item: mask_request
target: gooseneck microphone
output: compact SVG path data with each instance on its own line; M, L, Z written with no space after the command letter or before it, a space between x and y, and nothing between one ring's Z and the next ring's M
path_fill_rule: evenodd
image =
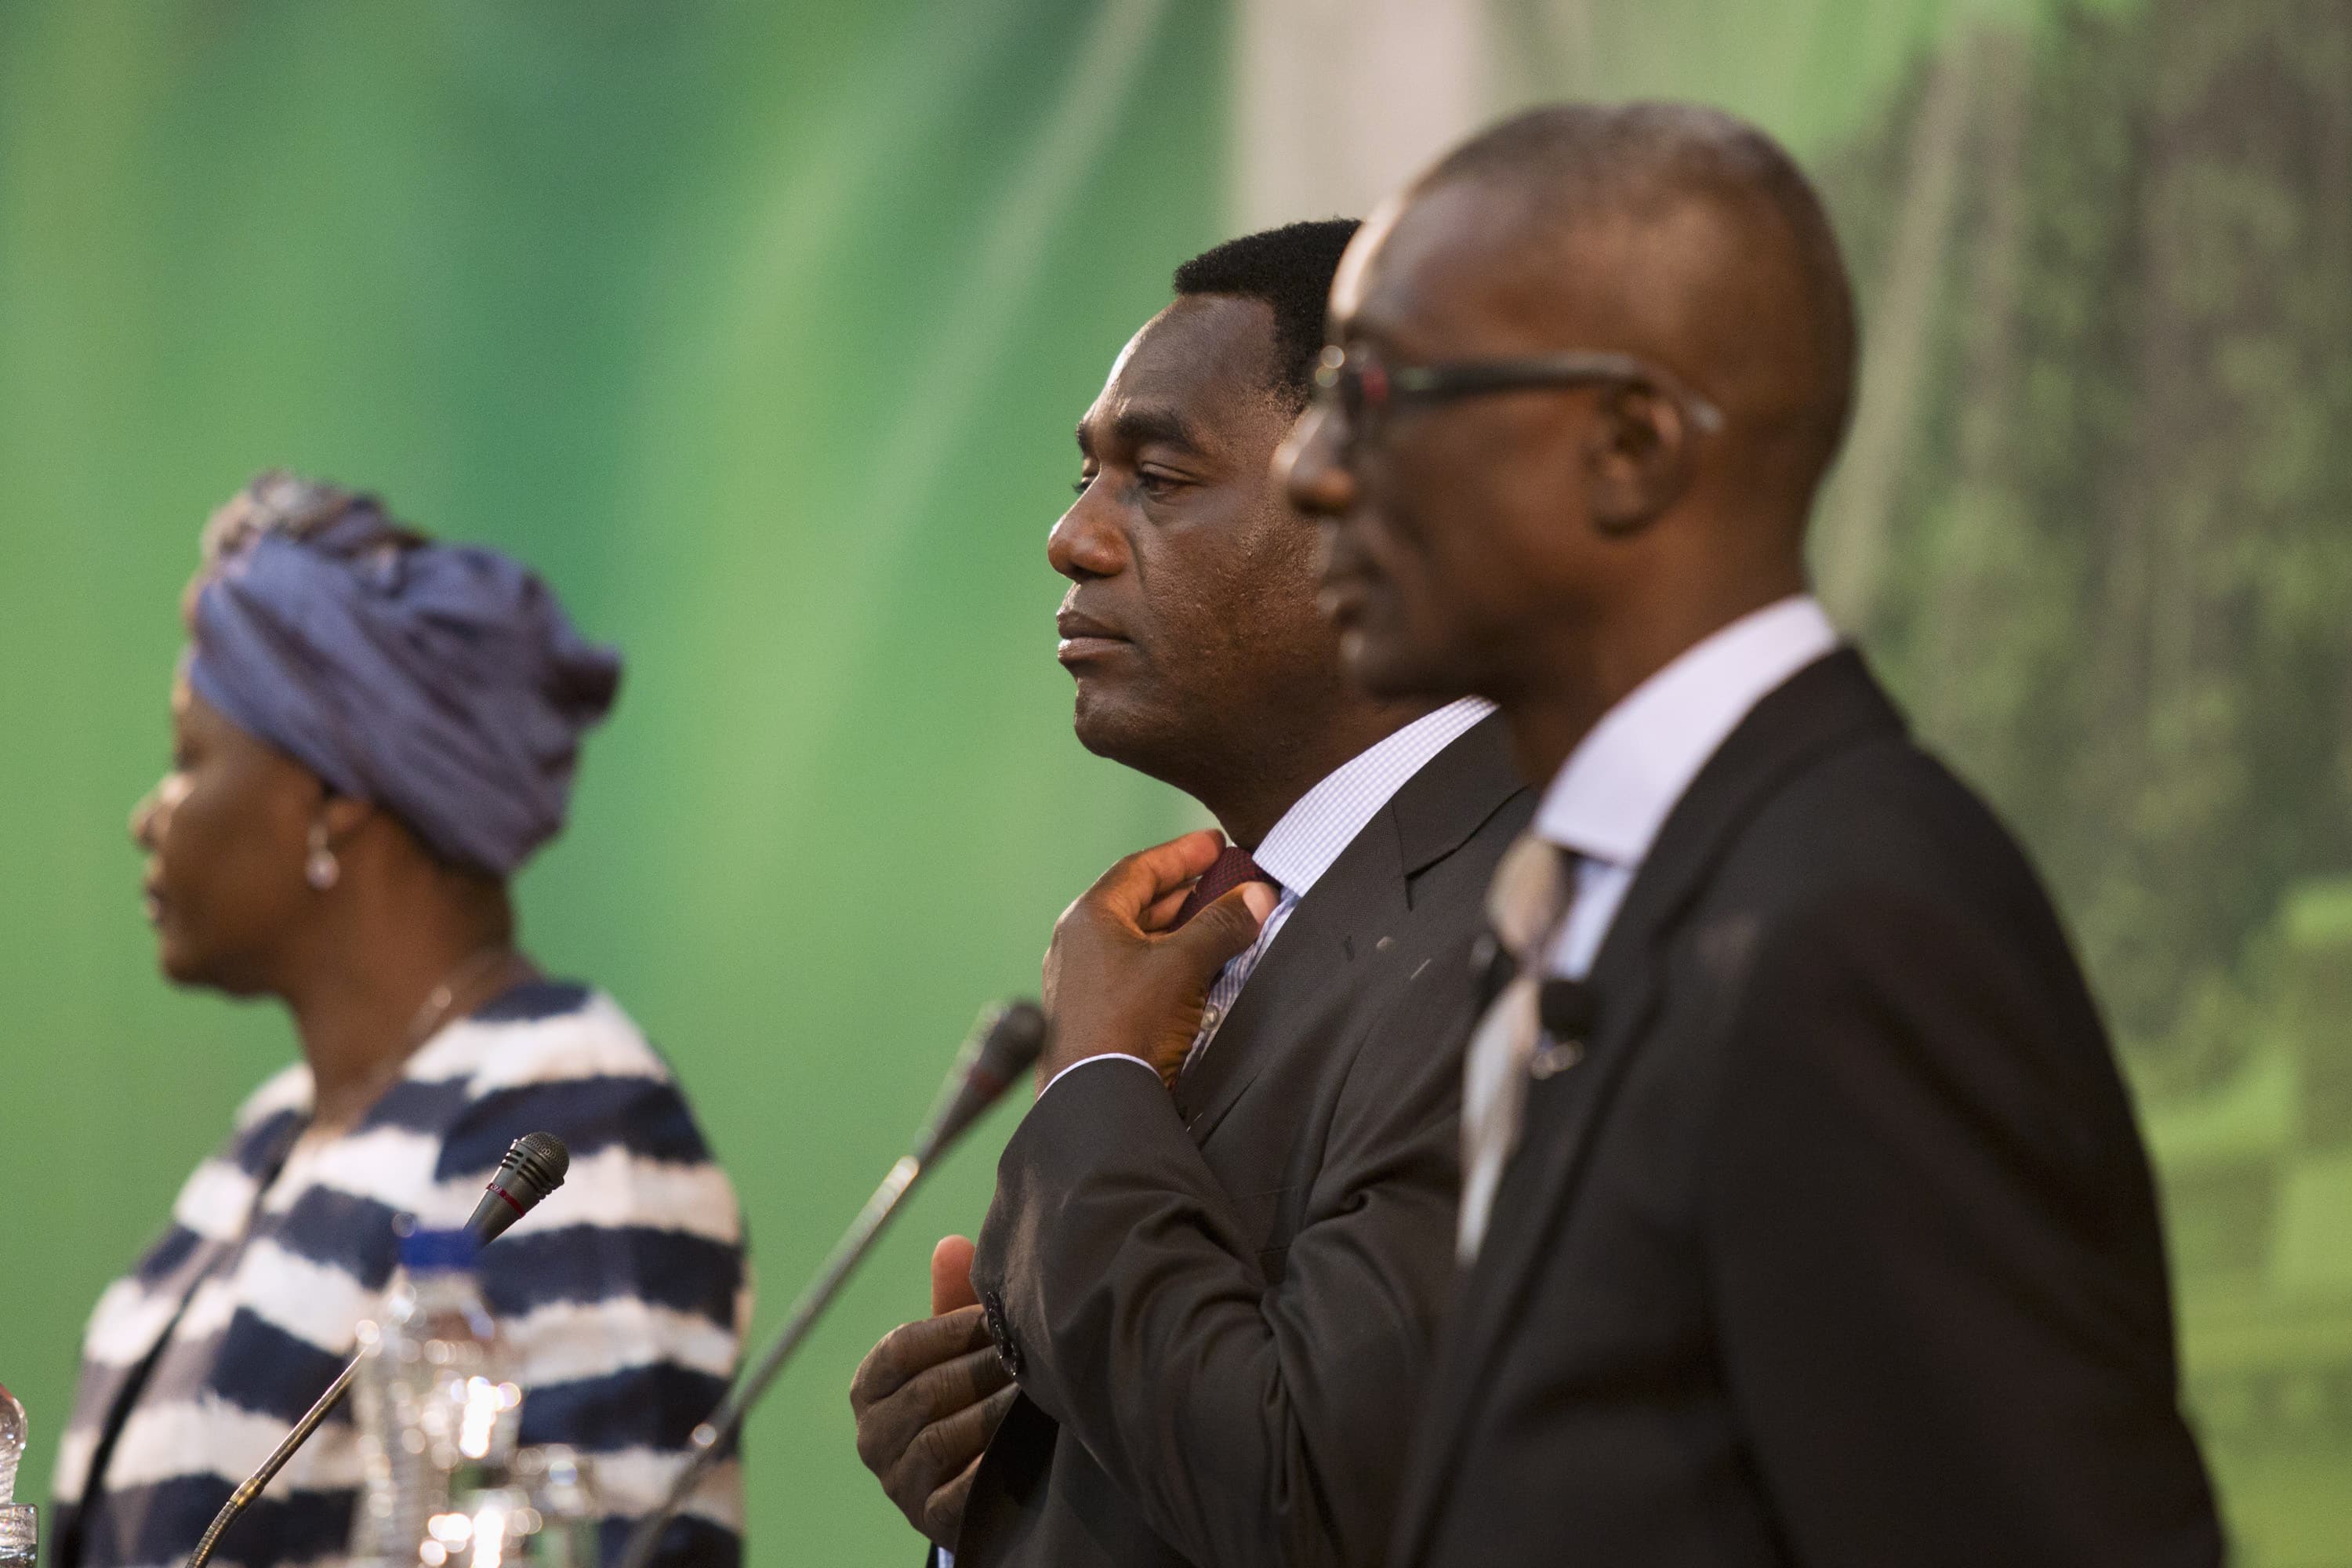
M569 1155L565 1144L551 1134L537 1131L517 1140L508 1150L466 1226L483 1246L499 1237L562 1183L568 1172Z
M964 1043L943 1084L927 1124L908 1157L919 1166L928 1164L964 1132L1013 1083L1034 1068L1046 1041L1047 1024L1037 1005L1020 999L987 1008Z
M908 1152L896 1163L792 1310L785 1323L751 1372L692 1434L690 1455L660 1503L635 1530L616 1568L646 1568L665 1528L703 1478L718 1462L746 1417L884 1228L901 1201L936 1159L999 1097L1034 1066L1045 1043L1047 1026L1042 1011L1032 1002L1018 999L986 1010L957 1057L926 1125Z
M466 1228L486 1246L562 1184L568 1169L569 1152L561 1140L547 1132L534 1132L515 1141L502 1159ZM259 1468L238 1487L208 1526L186 1568L205 1568L227 1526L245 1511L349 1391L365 1351L356 1354Z

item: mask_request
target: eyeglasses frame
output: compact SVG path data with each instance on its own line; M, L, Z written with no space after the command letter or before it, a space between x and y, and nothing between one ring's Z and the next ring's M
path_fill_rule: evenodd
M1399 404L1434 402L1512 391L1602 384L1648 384L1675 402L1702 433L1721 430L1725 418L1719 407L1667 373L1634 356L1609 351L1565 351L1544 354L1392 366L1375 357L1359 367L1357 380L1366 390L1360 405L1384 417ZM1347 411L1340 389L1351 353L1335 343L1323 349L1314 377L1320 402L1347 415L1350 441L1370 439L1372 421Z

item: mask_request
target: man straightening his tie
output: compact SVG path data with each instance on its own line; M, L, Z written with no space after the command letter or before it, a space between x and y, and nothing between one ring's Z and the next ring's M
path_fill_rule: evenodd
M1469 954L1496 861L1529 811L1487 706L1439 695L1394 702L1365 696L1341 676L1334 637L1315 613L1317 538L1271 480L1269 460L1306 403L1328 285L1352 224L1298 225L1221 246L1178 271L1178 298L1131 341L1080 426L1081 492L1048 540L1051 564L1072 583L1059 621L1084 744L1184 790L1210 810L1228 835L1192 834L1122 860L1062 917L1045 965L1046 1005L1055 1026L1038 1100L1003 1152L995 1198L962 1291L955 1241L935 1261L935 1317L895 1331L868 1355L853 1389L861 1455L907 1516L961 1568L1195 1568L1378 1563L1430 1348L1453 1276L1462 1059L1442 1026L1475 1002Z

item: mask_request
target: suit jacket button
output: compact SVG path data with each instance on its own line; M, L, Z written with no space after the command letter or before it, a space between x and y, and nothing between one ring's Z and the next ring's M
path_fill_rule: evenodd
M1020 1350L1010 1331L1000 1292L991 1289L983 1299L984 1321L992 1344L1008 1375L1018 1378L1022 1370L1023 1361Z

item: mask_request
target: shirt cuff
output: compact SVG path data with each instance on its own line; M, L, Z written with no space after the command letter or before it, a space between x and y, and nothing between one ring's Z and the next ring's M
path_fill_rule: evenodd
M1051 1091L1054 1086L1077 1068L1096 1062L1109 1061L1127 1061L1151 1072L1157 1079L1158 1071L1141 1058L1124 1053L1108 1052L1087 1057L1062 1068L1049 1080L1041 1094Z

